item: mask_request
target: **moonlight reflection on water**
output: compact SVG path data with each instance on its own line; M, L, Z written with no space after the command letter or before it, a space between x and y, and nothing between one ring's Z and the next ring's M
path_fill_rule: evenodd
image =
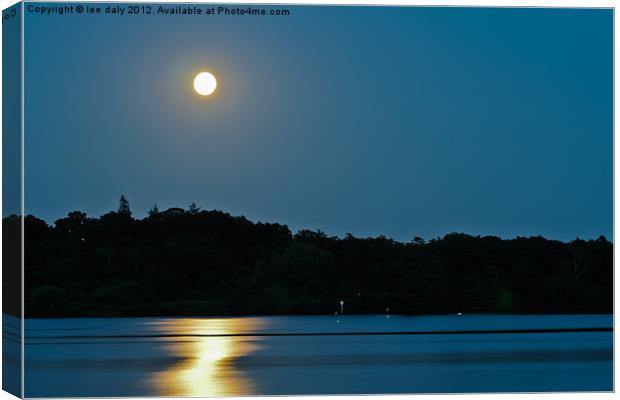
M206 335L215 334L224 336L210 337L200 337L170 342L165 345L165 350L181 360L169 369L162 372L156 372L150 379L151 384L155 386L157 393L163 396L179 396L212 397L249 395L253 393L253 386L251 382L242 372L235 369L233 361L254 351L258 346L252 343L248 339L225 335L241 332L252 332L261 327L260 321L247 319L196 319L192 318L178 321L159 321L151 324L154 330L162 334L174 333L184 335Z

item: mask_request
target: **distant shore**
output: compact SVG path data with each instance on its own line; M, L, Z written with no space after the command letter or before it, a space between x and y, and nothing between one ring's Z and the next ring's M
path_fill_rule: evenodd
M154 207L144 219L133 218L127 201L122 197L118 210L93 219L78 210L50 225L32 215L25 217L25 313L28 318L175 316L330 315L341 312L342 301L345 314L403 314L407 315L473 313L554 314L605 314L613 312L613 244L603 237L593 240L577 239L567 243L536 237L508 239L455 233L428 240L416 236L405 244L382 236L374 238L330 237L320 231L303 230L293 234L286 225L275 223L257 223L219 211L205 211L194 205L187 210L177 208L161 211ZM9 232L21 222L17 216L3 219L3 227ZM4 309L18 315L20 307L15 304Z

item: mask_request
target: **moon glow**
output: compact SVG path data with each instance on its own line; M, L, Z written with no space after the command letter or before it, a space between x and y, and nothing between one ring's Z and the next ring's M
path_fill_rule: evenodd
M200 95L205 96L211 95L215 91L217 87L217 81L214 75L209 72L204 71L197 74L195 78L193 83L195 91Z

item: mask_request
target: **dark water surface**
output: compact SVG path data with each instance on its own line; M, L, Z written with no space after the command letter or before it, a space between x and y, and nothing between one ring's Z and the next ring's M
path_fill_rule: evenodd
M103 318L27 320L25 326L25 393L27 397L114 396L215 396L251 395L399 393L589 391L613 391L612 315L503 315L423 316L419 317L375 315L371 316L329 316L214 318Z

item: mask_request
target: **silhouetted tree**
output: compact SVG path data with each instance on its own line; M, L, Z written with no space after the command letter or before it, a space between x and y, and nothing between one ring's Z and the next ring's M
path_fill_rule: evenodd
M128 200L126 198L124 195L121 195L117 212L119 214L128 215L126 216L131 216L131 212Z
M154 204L152 208L148 211L148 216L151 218L155 218L159 216L160 214L159 210L156 204Z
M55 221L55 225L58 230L65 233L71 233L73 232L86 222L87 218L86 213L78 211L74 211L69 213L68 213L67 217Z
M425 244L425 240L422 237L416 236L411 240L412 245L413 244L419 245L423 245Z
M196 214L200 211L200 207L198 207L193 201L190 205L188 210L189 214L195 215Z

